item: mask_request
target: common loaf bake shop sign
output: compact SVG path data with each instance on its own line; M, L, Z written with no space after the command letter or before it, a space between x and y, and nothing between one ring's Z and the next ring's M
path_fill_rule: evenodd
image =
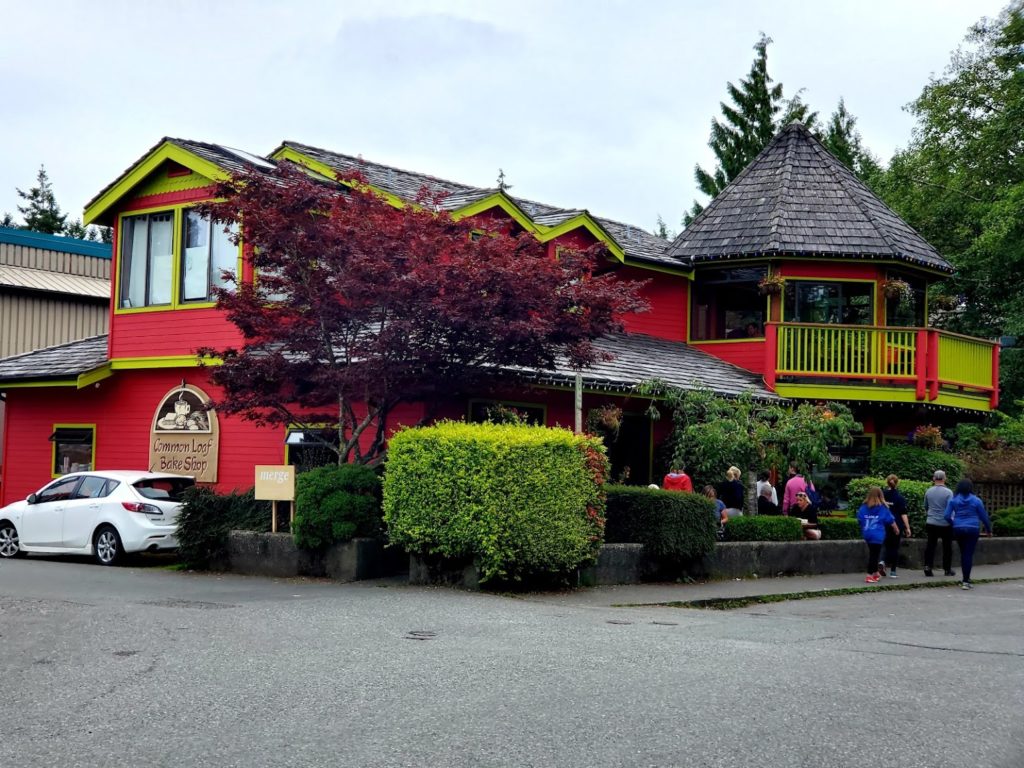
M149 465L151 471L193 476L197 482L216 482L219 450L219 427L215 411L207 407L210 401L202 389L183 383L167 393L161 400L154 416L151 428Z

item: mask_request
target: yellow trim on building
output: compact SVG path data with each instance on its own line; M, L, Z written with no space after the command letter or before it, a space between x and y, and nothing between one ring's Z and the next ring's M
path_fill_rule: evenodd
M112 370L161 369L168 368L199 367L205 365L219 365L222 361L217 358L205 358L201 359L195 355L182 355L178 356L162 356L118 358L112 359L109 363Z
M929 406L942 406L987 412L991 411L988 393L974 395L965 393L951 392L940 389L936 400L918 400L913 386L904 388L860 385L820 384L808 384L777 382L775 388L778 395L785 399L828 400L844 401L853 400L876 402L908 403Z

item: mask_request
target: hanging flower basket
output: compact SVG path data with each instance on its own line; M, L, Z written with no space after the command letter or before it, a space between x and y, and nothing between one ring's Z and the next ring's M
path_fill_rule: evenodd
M887 300L902 303L911 303L914 297L913 290L909 283L899 278L892 278L884 281L881 285L882 290Z
M785 283L785 279L779 275L767 275L759 281L758 285L759 291L762 295L780 295L783 291Z

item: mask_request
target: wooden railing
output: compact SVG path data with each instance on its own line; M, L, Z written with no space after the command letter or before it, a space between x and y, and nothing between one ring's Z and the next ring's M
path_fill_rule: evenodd
M995 407L998 378L998 347L994 342L950 333L936 329L800 323L769 323L766 327L766 383L772 387L778 377L857 381L900 386L915 385L917 399L936 399L940 386L988 396Z

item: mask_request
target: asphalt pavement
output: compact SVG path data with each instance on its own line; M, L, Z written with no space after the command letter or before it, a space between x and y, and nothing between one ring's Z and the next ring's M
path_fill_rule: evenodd
M975 579L1004 578L968 592L952 588L870 593L776 603L726 611L621 605L864 585L854 576L608 588L518 597L405 586L396 580L353 584L186 573L155 567L104 568L79 561L30 558L0 564L0 766L175 766L775 766L901 768L1022 768L1024 756L1024 564L979 567Z

